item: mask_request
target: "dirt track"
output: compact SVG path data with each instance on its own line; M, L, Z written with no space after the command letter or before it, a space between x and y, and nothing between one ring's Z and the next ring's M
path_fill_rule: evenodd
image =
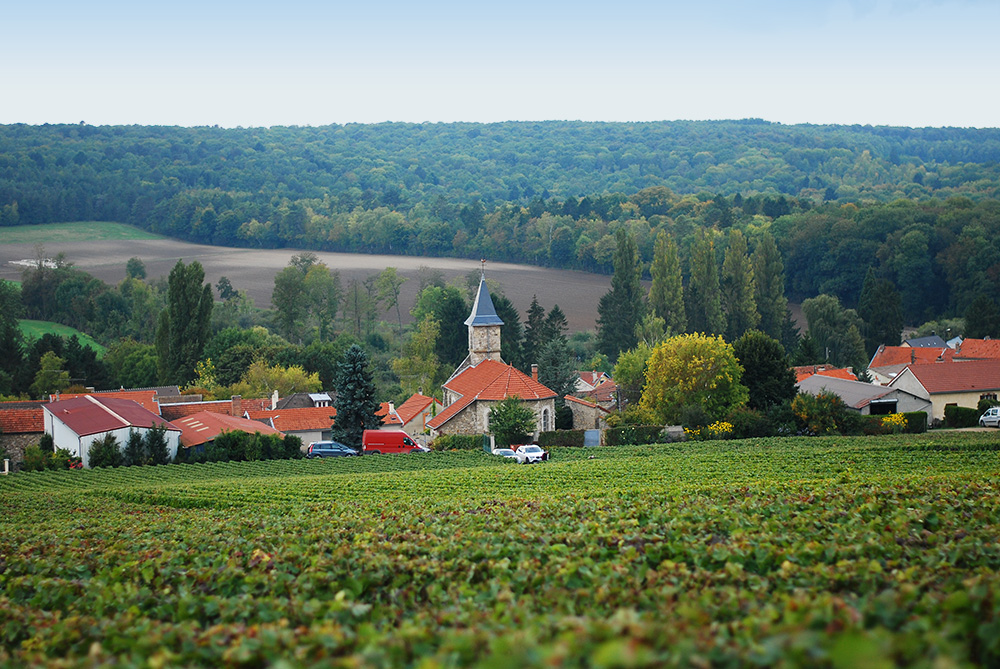
M144 261L149 279L166 276L179 259L189 262L197 259L205 268L206 279L214 285L222 275L228 277L236 289L245 290L258 307L269 307L274 277L297 251L289 249L273 250L238 249L199 245L171 240L118 240L77 243L45 243L46 255L53 256L61 251L77 267L108 283L114 284L124 278L126 261L133 256ZM579 272L502 263L487 263L487 276L497 281L524 317L533 295L537 294L539 302L547 310L556 304L565 312L571 332L595 329L598 299L610 288L610 277ZM345 254L318 252L317 256L332 269L338 270L344 285L352 278L364 278L389 266L396 267L401 275L409 279L402 287L401 304L405 320L418 290L418 271L422 266L440 270L447 280L479 269L478 261L447 258ZM0 279L20 279L22 269L10 262L35 257L34 244L5 244L0 247ZM395 314L386 314L385 319L393 319Z

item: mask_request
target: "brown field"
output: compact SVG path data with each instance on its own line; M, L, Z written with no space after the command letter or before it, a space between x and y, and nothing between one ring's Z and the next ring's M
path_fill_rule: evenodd
M166 276L179 259L189 262L196 260L205 268L206 279L214 285L222 275L228 277L236 289L246 291L258 307L269 307L274 277L297 251L292 249L268 250L242 249L200 245L167 239L131 239L75 242L53 239L45 242L45 254L50 257L62 252L73 265L110 284L115 284L125 277L125 261L134 256L144 261L149 279ZM533 295L537 295L539 303L547 310L556 304L565 312L571 332L595 329L598 299L610 288L610 277L581 272L503 263L487 263L487 276L497 281L524 317ZM401 275L409 279L402 287L401 304L404 319L408 319L419 285L418 274L421 266L439 270L447 280L478 270L479 262L465 259L350 254L316 252L320 260L339 272L343 283L379 272L386 267L395 267ZM22 269L11 262L35 258L35 246L30 243L0 243L0 278L19 281ZM394 320L395 312L385 314L385 320Z

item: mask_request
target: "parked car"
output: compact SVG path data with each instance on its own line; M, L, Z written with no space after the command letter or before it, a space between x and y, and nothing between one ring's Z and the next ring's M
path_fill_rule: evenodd
M530 464L545 461L549 459L549 453L545 451L538 446L533 444L528 444L517 447L515 454L518 462L522 464Z
M497 448L492 450L492 453L497 456L500 456L505 458L517 460L518 458L514 450L509 448Z
M345 445L335 441L320 441L318 442L311 442L308 446L306 456L308 458L343 457L355 456L359 455L357 451Z
M1000 407L991 407L984 413L982 415L979 420L979 425L982 427L992 426L990 427L1000 427Z
M362 437L363 453L373 455L395 453L419 453L428 452L429 449L417 443L403 431L395 430L365 430Z

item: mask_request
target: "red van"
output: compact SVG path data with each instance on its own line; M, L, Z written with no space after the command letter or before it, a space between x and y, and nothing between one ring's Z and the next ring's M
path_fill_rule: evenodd
M362 453L367 454L418 453L430 450L417 443L403 431L393 430L364 430L362 441L363 446Z

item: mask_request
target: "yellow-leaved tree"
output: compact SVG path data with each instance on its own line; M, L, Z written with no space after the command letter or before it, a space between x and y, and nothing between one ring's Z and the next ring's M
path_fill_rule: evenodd
M748 390L741 382L743 370L736 357L732 346L724 341L722 337L702 334L685 334L668 338L653 349L647 363L645 384L639 406L663 424L675 424L679 422L686 406L699 405L710 418L717 419L724 417L731 408L746 403L749 396Z

